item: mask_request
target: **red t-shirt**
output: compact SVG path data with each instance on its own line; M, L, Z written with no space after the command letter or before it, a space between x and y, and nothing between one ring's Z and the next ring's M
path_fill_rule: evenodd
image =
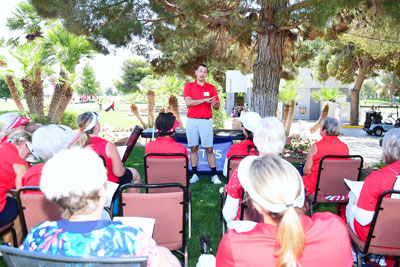
M235 169L228 183L225 187L225 191L226 191L228 195L235 199L239 199L239 201L242 197L244 192L244 188L242 186L239 181L238 174L238 169ZM240 220L241 201L240 200L236 218L235 216L234 220Z
M258 152L257 152L253 142L249 139L246 139L241 142L237 144L234 144L230 147L226 156L226 158L228 158L232 156L243 156L254 155L258 155ZM248 153L248 146L250 146L250 150ZM236 160L241 160L239 159L233 159Z
M345 225L339 217L329 212L315 213L312 218L304 215L302 218L302 223L305 235L305 245L298 260L298 266L316 267L318 266L335 267L339 266L348 267L352 266L353 262L350 239ZM250 266L255 267L276 266L277 262L277 258L276 254L280 248L277 244L277 239L278 227L270 224L258 223L252 230L245 232L239 233L235 230L231 230L224 235L219 245L216 260L216 267L239 266Z
M317 181L318 176L318 172L320 161L323 156L330 155L349 155L349 149L347 145L341 141L339 139L337 136L324 136L319 142L315 143L317 147L317 153L313 157L313 164L311 170L311 175L307 176L303 176L303 180L304 186L308 194L315 193L315 189Z
M0 144L0 212L3 211L4 207L6 203L6 192L10 190L15 188L15 184L16 174L12 165L16 164L27 165L27 164L19 155L18 150L15 145L8 142L3 142L5 143Z
M108 178L108 182L109 181L116 183L118 182L119 178L114 175L113 173L112 166L112 162L111 158L107 156L106 151L106 146L109 141L106 140L99 137L91 137L91 142L90 146L97 154L102 156L105 160L106 164Z
M393 163L386 166L380 170L374 172L367 176L365 180L361 191L360 196L357 202L357 207L369 211L375 211L375 209L379 196L383 191L392 189L394 185L396 178L397 174L400 173L400 162L397 161ZM354 218L354 229L357 235L361 240L365 242L367 238L369 229L370 229L370 224L364 226L360 225ZM389 198L389 195L385 196Z
M190 97L194 100L202 99L211 97L216 96L216 101L219 101L218 95L216 90L214 86L210 84L206 83L202 86L196 82L188 83L186 84L184 90L184 97ZM211 103L204 103L194 106L189 106L187 116L189 118L212 118L212 114Z
M26 186L40 186L40 181L42 173L43 168L45 164L46 163L39 163L29 168L22 178L22 179L21 183L23 187ZM40 192L28 192L31 193L42 193Z
M182 144L175 141L172 137L167 136L165 137L157 137L156 140L150 142L146 144L145 149L145 155L151 153L158 153L167 154L178 153L182 153L188 156L188 153L186 147ZM175 158L173 157L164 157L167 158Z

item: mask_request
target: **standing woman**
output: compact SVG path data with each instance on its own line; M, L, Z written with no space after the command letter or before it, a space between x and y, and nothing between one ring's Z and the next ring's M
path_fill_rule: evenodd
M263 223L257 223L249 221L238 221L235 228L231 228L229 232L224 235L219 245L216 260L216 266L250 266L254 267L263 266L278 266L293 267L300 266L315 267L319 266L334 267L338 266L349 267L353 264L350 239L344 222L337 216L329 212L323 212L317 213L311 218L302 213L305 196L302 180L296 168L288 162L275 155L268 155L260 157L249 156L242 160L238 169L238 173L240 182L248 193L253 204L257 210L263 217Z
M15 198L7 196L7 191L15 188L18 189L21 187L21 179L28 169L28 166L25 160L31 153L28 147L31 141L31 134L23 130L18 130L8 136L7 141L1 144L0 145L0 227L14 221L18 214L17 204Z
M99 137L98 136L101 130L100 125L98 121L98 115L96 112L88 111L78 116L77 121L77 125L80 130L89 135L91 143L90 146L97 154L104 158L107 169L108 181L114 182L120 185L128 183L140 183L140 175L135 168L125 168L122 162L119 154L115 144Z

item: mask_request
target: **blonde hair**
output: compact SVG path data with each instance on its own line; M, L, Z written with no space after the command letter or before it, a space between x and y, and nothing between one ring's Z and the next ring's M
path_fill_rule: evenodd
M87 111L79 115L77 119L77 125L80 130L88 134L92 134L94 131L94 127L97 122L97 113L91 111ZM89 125L94 119L96 119L96 123L90 129L86 129Z
M303 188L301 178L297 170L288 162L274 155L266 155L255 159L248 170L248 174L251 185L255 193L259 195L264 201L274 204L285 204L286 208L280 213L272 213L261 204L256 202L259 205L267 212L269 212L273 220L277 223L279 227L277 241L281 247L277 253L278 261L277 266L286 266L291 267L297 265L297 260L303 249L305 242L305 237L301 221L301 209L294 206L293 205L299 197Z
M11 143L15 145L19 145L25 141L26 142L31 143L32 141L32 134L24 130L17 130L9 135L7 141L7 142Z
M75 147L79 147L83 148L91 144L91 140L90 136L86 133L82 131L79 131L77 134L79 135L78 139L75 140L70 146L70 148Z

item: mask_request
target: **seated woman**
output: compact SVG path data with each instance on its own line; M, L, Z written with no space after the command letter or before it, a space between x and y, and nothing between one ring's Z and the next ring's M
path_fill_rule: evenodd
M176 119L172 112L167 112L169 113L160 112L155 122L155 126L158 132L158 136L155 140L150 142L146 144L145 149L145 154L154 153L172 154L173 153L182 153L188 156L187 148L184 145L177 142L172 138L175 133L175 128L179 127L179 123Z
M140 183L140 174L133 168L125 168L122 162L119 154L115 144L99 137L98 136L101 130L100 125L98 121L98 114L92 111L88 111L78 116L77 121L78 128L82 131L90 136L90 142L91 140L90 148L94 150L97 154L103 157L105 161L107 169L108 180L112 182L117 183L121 185L128 183Z
M251 156L247 157L240 163L238 173L240 182L248 193L255 207L264 218L264 223L258 223L247 221L241 221L235 222L235 228L226 233L220 242L216 258L216 266L250 266L254 267L261 266L322 266L352 266L353 262L350 239L345 225L339 217L329 212L317 213L311 218L302 213L305 196L302 180L296 168L288 162L275 155L267 155L261 157Z
M346 208L346 213L347 221L356 235L363 241L366 241L368 233L374 213L375 207L377 203L379 195L386 190L389 190L393 188L396 181L397 176L400 172L400 128L394 128L387 132L383 140L382 148L383 146L382 158L387 165L381 169L374 172L367 176L362 187L360 195L358 199L357 198L352 191L350 191L349 198L349 202Z
M237 144L233 144L229 149L224 164L223 175L227 178L228 170L228 159L232 156L239 156L258 155L258 152L253 142L253 134L259 121L262 119L259 114L255 112L242 112L240 118L241 123L242 121L243 129L243 134L245 135L246 139L241 142Z
M23 249L45 253L68 256L94 256L117 257L149 256L149 266L179 266L177 259L167 250L159 249L154 240L139 228L135 229L117 222L108 220L100 220L106 197L106 189L107 173L102 161L95 152L89 149L74 148L61 151L48 160L44 166L40 186L42 191L49 200L54 202L61 208L63 219L59 221L50 221L44 222L33 228L26 238L23 244ZM155 264L160 256L167 257L163 265Z
M18 189L21 187L21 179L28 169L28 166L25 160L31 153L28 146L31 141L31 134L23 130L19 130L12 133L8 136L7 141L0 144L0 227L5 225L15 220L18 214L17 204L15 198L6 195L7 191L15 188ZM19 236L21 234L19 220L16 220L17 225L16 229ZM11 240L10 236L3 237L7 243Z
M282 152L286 142L285 131L282 123L275 117L268 117L260 120L254 132L254 143L260 155L274 154L278 155ZM223 210L223 215L229 227L229 223L234 220L240 220L240 202L244 192L243 186L241 184L238 177L238 170L236 169L233 173L228 183L225 187L225 191L227 192L227 196Z
M14 112L11 112L0 115L0 144L6 141L8 137L8 135L18 130L24 130L25 128L25 124L29 122L30 120L29 118L25 118L18 115L18 114Z
M338 137L341 133L341 125L339 121L334 118L328 117L323 121L320 132L322 139L311 146L307 156L303 171L304 173L303 180L307 195L315 192L318 175L318 171L321 158L327 155L349 155L349 149L347 145L341 141L340 141Z
M32 145L35 151L41 159L42 158L46 162L56 153L71 146L74 142L78 140L79 135L67 126L61 125L50 124L50 125L41 126L33 133L32 138ZM25 174L22 178L22 186L39 186L43 168L46 163L40 163L31 167Z

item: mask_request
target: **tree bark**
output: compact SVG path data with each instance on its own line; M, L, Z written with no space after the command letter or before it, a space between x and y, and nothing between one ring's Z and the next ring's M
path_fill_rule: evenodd
M359 121L359 102L360 92L361 88L366 76L364 71L363 68L359 68L359 70L355 84L353 89L350 90L351 95L350 110L350 125L358 125Z
M65 94L66 86L64 82L59 82L61 83L57 83L54 89L54 92L51 101L48 113L48 117L51 123L56 123L57 121L56 112L60 103L62 94Z
M66 83L66 88L64 93L61 97L60 102L58 106L56 111L55 116L56 121L53 123L58 123L61 119L71 99L72 99L73 93L74 92L72 88L67 84Z
M292 100L290 103L290 109L289 114L287 127L286 132L287 136L291 135L290 134L290 132L293 120L295 108L295 101Z
M284 112L282 121L284 128L285 130L286 128L287 123L290 107L290 105L289 104L285 104L284 102Z
M8 75L5 78L5 79L7 83L11 94L14 101L15 102L18 109L21 113L26 114L26 112L20 99L18 95L17 89L13 80L12 76Z
M263 0L262 3L262 11L261 24L266 25L266 28L264 32L258 32L257 36L258 42L258 55L253 67L254 77L254 81L253 90L251 98L251 108L263 117L270 116L276 116L277 105L278 103L279 85L281 76L283 57L283 51L285 40L286 31L279 31L274 28L273 22L274 14L287 6L288 0L277 0L272 2Z
M311 134L314 133L321 128L323 120L328 116L329 110L329 102L327 102L324 107L322 111L321 115L317 122L310 128L310 132Z

